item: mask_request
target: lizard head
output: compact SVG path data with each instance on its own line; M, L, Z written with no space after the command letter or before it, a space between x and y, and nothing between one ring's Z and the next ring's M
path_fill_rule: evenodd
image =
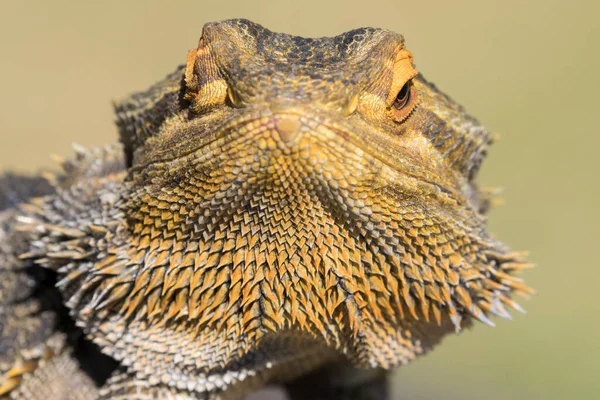
M519 308L510 295L531 291L512 274L525 266L520 254L511 252L486 232L484 214L488 204L476 185L477 171L491 141L491 134L463 108L418 74L401 35L382 29L357 29L332 38L309 39L274 33L245 19L206 24L198 47L188 53L187 64L145 92L138 93L117 105L117 120L128 168L113 209L100 215L118 215L102 242L107 247L84 266L66 268L65 285L80 282L69 304L83 324L114 349L114 357L126 357L118 349L147 345L149 331L166 346L190 349L185 358L207 370L259 352L268 353L280 338L307 338L349 358L355 365L388 368L406 362L431 347L443 336L477 320L491 324L489 315L509 316L504 306Z
M233 142L241 139L269 144L289 154L300 150L317 156L319 145L313 142L348 142L347 146L363 150L394 168L437 186L442 190L463 194L478 210L487 207L474 184L474 179L491 141L491 134L460 106L419 75L413 66L413 55L406 49L403 36L386 30L367 28L357 29L332 38L311 39L272 32L247 20L230 20L206 25L197 48L189 52L183 80L176 80L170 95L177 95L178 104L163 100L163 109L148 108L153 118L143 115L137 119L136 146L129 151L130 164L135 152L138 169L157 160L203 146L215 140ZM131 121L122 104L118 121L122 125L123 142L131 142ZM146 124L140 130L140 119Z

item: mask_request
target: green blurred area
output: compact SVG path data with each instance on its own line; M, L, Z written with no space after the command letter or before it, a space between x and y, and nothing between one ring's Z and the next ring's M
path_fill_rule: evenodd
M116 138L110 101L144 88L185 62L186 51L196 46L204 22L244 16L275 30L305 36L328 36L361 26L384 27L404 34L418 69L493 130L502 133L482 169L480 180L484 185L504 187L504 205L491 211L489 229L515 249L531 251L530 259L539 266L525 275L527 282L539 292L529 301L521 301L529 314L515 316L513 321L496 320L497 328L478 325L472 330L447 339L437 350L395 373L395 399L600 399L599 302L600 266L598 260L600 225L597 152L600 144L598 125L600 54L599 3L579 1L411 1L283 1L261 2L224 0L217 2L185 1L127 1L79 2L41 1L3 2L0 6L0 169L31 171L53 164L49 154L70 155L72 141L86 146L107 144Z

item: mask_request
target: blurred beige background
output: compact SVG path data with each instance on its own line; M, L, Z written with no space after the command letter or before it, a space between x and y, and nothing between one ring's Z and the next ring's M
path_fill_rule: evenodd
M491 231L516 249L528 249L538 268L526 273L526 279L540 294L523 303L529 314L515 316L514 321L498 320L496 329L480 325L473 330L447 339L439 349L395 373L395 399L600 399L599 302L600 282L599 169L596 160L600 145L599 114L600 33L597 1L484 1L270 1L116 1L86 2L33 0L0 4L0 170L32 171L53 164L48 154L70 155L72 141L86 146L99 145L116 140L110 101L144 88L185 62L186 51L196 46L204 22L244 16L277 31L306 36L329 36L360 26L386 27L404 34L420 71L502 136L484 165L480 180L487 185L504 186L505 205L494 209L490 217Z

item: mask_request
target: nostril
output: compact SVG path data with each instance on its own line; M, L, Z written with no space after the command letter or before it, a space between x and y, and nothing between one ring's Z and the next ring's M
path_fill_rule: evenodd
M289 142L293 140L296 136L300 129L300 124L297 117L291 116L287 116L279 119L275 124L275 128L279 134L280 138L285 142Z

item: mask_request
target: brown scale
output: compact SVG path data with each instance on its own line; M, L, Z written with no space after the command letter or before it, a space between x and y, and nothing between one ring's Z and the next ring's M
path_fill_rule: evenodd
M416 73L401 35L378 29L356 30L333 38L307 39L273 33L246 20L234 20L206 25L197 49L189 52L186 66L148 90L117 105L117 121L124 147L80 154L56 180L57 194L30 204L23 228L34 239L25 257L59 272L59 286L73 315L88 337L121 364L104 393L122 393L139 383L151 385L148 393L204 393L236 397L269 381L290 380L328 364L387 369L404 364L433 347L441 338L478 320L491 325L490 315L509 317L506 307L520 309L510 296L532 293L514 274L527 266L520 253L511 252L485 232L484 198L473 181L492 136L462 108Z

